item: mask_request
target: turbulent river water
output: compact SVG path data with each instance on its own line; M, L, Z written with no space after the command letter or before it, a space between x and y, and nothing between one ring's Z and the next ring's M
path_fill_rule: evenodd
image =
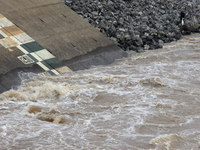
M117 61L111 65L94 67L90 69L81 71L66 73L61 76L53 77L44 77L29 73L27 74L19 74L23 81L21 86L16 90L10 90L0 95L0 149L34 149L38 150L61 149L71 150L78 149L133 150L155 149L158 150L200 150L200 34L194 34L192 35L183 37L182 40L165 45L163 49L148 51L138 54L133 54L129 57Z

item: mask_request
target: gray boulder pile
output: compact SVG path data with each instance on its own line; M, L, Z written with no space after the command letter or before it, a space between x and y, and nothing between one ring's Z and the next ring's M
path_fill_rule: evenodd
M143 49L149 50L158 48L162 48L163 44L167 42L175 41L181 38L182 33L199 32L200 30L199 26L200 20L200 0L64 0L66 5L67 5L86 20L92 25L97 28L103 33L117 44L124 50L134 50L139 52ZM181 32L179 23L180 23L180 11L184 11L186 15L185 22L188 24L183 28L186 31Z

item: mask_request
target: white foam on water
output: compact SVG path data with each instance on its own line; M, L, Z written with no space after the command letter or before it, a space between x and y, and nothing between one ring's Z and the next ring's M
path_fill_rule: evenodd
M200 138L199 133L200 113L199 109L200 105L199 77L200 71L199 51L200 35L191 35L179 41L168 44L162 49L156 50L134 55L117 61L111 65L94 67L87 70L66 73L61 76L55 77L44 77L30 73L26 74L22 73L19 74L22 80L22 85L17 89L8 91L0 95L0 145L2 149L27 149L31 147L33 149L155 149L159 150L168 149L180 149L182 150L199 148L199 144Z

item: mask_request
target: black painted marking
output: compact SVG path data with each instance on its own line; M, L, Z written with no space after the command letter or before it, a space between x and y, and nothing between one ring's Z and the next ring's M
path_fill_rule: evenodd
M67 18L67 16L66 16L63 14L62 13L63 17Z
M93 38L95 42L99 42L94 38Z
M14 25L18 27L19 29L20 27L16 24L14 22Z
M42 22L45 22L40 18L38 19Z
M74 48L75 46L75 45L71 43L70 43Z

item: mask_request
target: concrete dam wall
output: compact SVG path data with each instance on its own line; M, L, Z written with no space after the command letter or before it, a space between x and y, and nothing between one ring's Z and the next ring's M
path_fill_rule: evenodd
M0 0L0 58L0 93L10 89L14 85L20 85L20 80L18 76L18 72L34 72L45 76L58 75L65 72L86 69L93 65L104 65L109 64L120 58L128 56L126 52L125 52L106 37L62 2L58 0Z

